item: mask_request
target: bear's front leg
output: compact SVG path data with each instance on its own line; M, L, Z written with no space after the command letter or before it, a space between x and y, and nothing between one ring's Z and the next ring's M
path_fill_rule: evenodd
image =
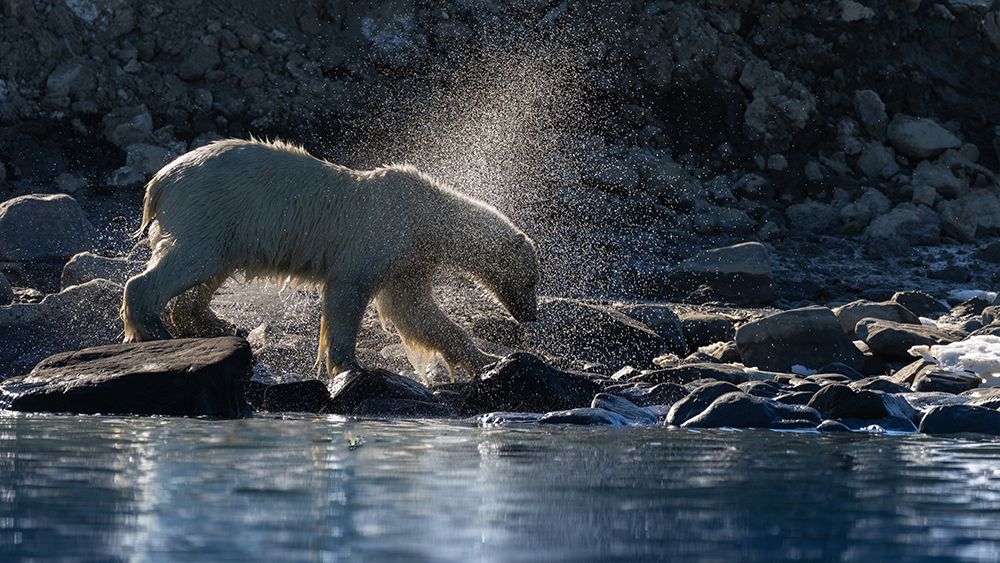
M325 365L328 376L332 377L343 371L356 370L360 368L356 359L356 343L361 321L372 294L365 284L344 282L328 283L323 292L318 364Z

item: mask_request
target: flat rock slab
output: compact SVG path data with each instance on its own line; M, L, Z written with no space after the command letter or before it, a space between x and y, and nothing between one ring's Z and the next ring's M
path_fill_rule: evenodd
M682 385L703 379L711 379L738 384L747 381L748 377L746 372L742 366L731 364L718 364L703 362L698 362L664 369L648 371L632 378L629 382L638 383L654 384L670 383Z
M744 364L769 371L789 372L793 365L800 365L815 369L833 362L842 363L854 369L862 369L864 361L863 355L844 332L832 311L824 307L806 307L777 313L743 325L736 332L736 342Z
M419 383L404 376L380 369L374 370L354 370L338 374L330 385L330 400L324 412L335 414L362 416L383 416L432 417L449 416L453 414L431 391Z
M504 358L463 389L461 415L468 416L500 411L529 412L550 412L589 406L593 398L600 390L599 384L587 377L558 370L547 365L538 357L528 353L515 353Z
M919 317L898 303L889 301L885 302L874 302L863 300L858 300L833 309L833 313L837 318L846 334L854 336L856 323L864 318L872 318L908 324L921 325Z
M39 363L30 374L11 378L0 384L0 408L20 411L95 414L234 417L248 416L250 409L244 397L244 387L250 372L252 356L249 344L239 336L208 339L182 339L102 346L53 355Z
M855 328L857 336L867 344L873 354L886 360L903 361L911 360L913 356L909 354L909 349L914 346L930 346L955 342L958 338L949 333L917 325L898 323L890 321L866 318L858 322Z

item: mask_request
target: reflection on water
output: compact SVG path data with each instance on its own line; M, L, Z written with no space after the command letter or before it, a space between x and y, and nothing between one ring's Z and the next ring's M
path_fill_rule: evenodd
M697 432L659 428L481 428L454 422L344 420L337 418L258 419L239 421L34 416L0 417L0 559L329 561L338 560L550 561L675 559L773 561L783 559L857 561L920 559L998 561L1000 554L1000 441L770 432ZM365 445L350 451L347 433L364 436Z

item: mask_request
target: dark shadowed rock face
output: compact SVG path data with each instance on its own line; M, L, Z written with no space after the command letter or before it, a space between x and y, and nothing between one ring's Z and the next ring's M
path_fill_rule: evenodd
M419 383L401 375L384 370L355 370L338 374L329 386L330 400L324 412L335 414L365 416L389 416L428 417L451 416L451 411L432 392Z
M0 384L0 407L18 411L98 414L242 417L250 413L244 397L244 391L252 360L250 345L238 336L211 339L183 339L103 346L57 354L40 362L31 373L9 379Z
M248 401L254 410L265 412L306 412L317 413L324 412L330 401L330 394L326 384L322 381L314 379L306 379L299 381L268 384L252 379L248 384L246 396Z
M795 364L816 368L832 362L838 362L859 370L863 364L863 356L844 332L831 310L823 307L806 307L781 312L741 326L736 332L736 342L744 364L771 371L788 372Z
M528 353L516 353L503 358L477 379L468 384L463 391L461 414L467 416L499 411L548 412L589 406L593 398L600 390L597 383L586 377L561 371L548 366L538 357Z
M922 317L930 317L939 315L948 312L948 306L927 293L918 291L904 291L902 292L897 292L892 296L891 301L901 305L915 314Z
M833 384L824 387L815 393L808 406L815 408L826 418L834 419L845 418L874 419L884 418L889 414L879 394L872 391L857 391L845 385Z
M728 393L741 391L735 384L719 381L701 386L679 401L673 404L666 418L666 423L670 425L679 426L702 412L718 398Z
M814 409L806 406L786 404L760 397L752 396L742 392L731 392L717 398L706 409L696 416L684 422L683 426L691 428L717 428L722 427L745 428L761 428L784 427L787 422L800 421L790 427L803 427L814 426L821 421L820 414Z
M698 313L690 313L681 316L682 327L690 350L695 350L699 347L732 340L735 333L732 320L722 315Z
M979 406L959 405L942 405L933 407L926 413L920 423L919 431L930 434L965 433L978 433L1000 435L1000 411Z
M670 368L649 371L635 377L630 380L639 383L658 384L665 383L684 384L703 379L711 379L736 383L741 383L747 381L747 375L744 369L740 366L729 364L693 363Z

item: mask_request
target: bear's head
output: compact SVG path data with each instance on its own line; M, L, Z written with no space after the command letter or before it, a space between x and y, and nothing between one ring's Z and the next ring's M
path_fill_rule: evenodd
M484 272L483 282L496 298L518 322L529 322L537 320L537 288L540 276L537 250L533 241L522 232L516 232L513 236L503 242L499 247L491 264L486 265L488 272Z

